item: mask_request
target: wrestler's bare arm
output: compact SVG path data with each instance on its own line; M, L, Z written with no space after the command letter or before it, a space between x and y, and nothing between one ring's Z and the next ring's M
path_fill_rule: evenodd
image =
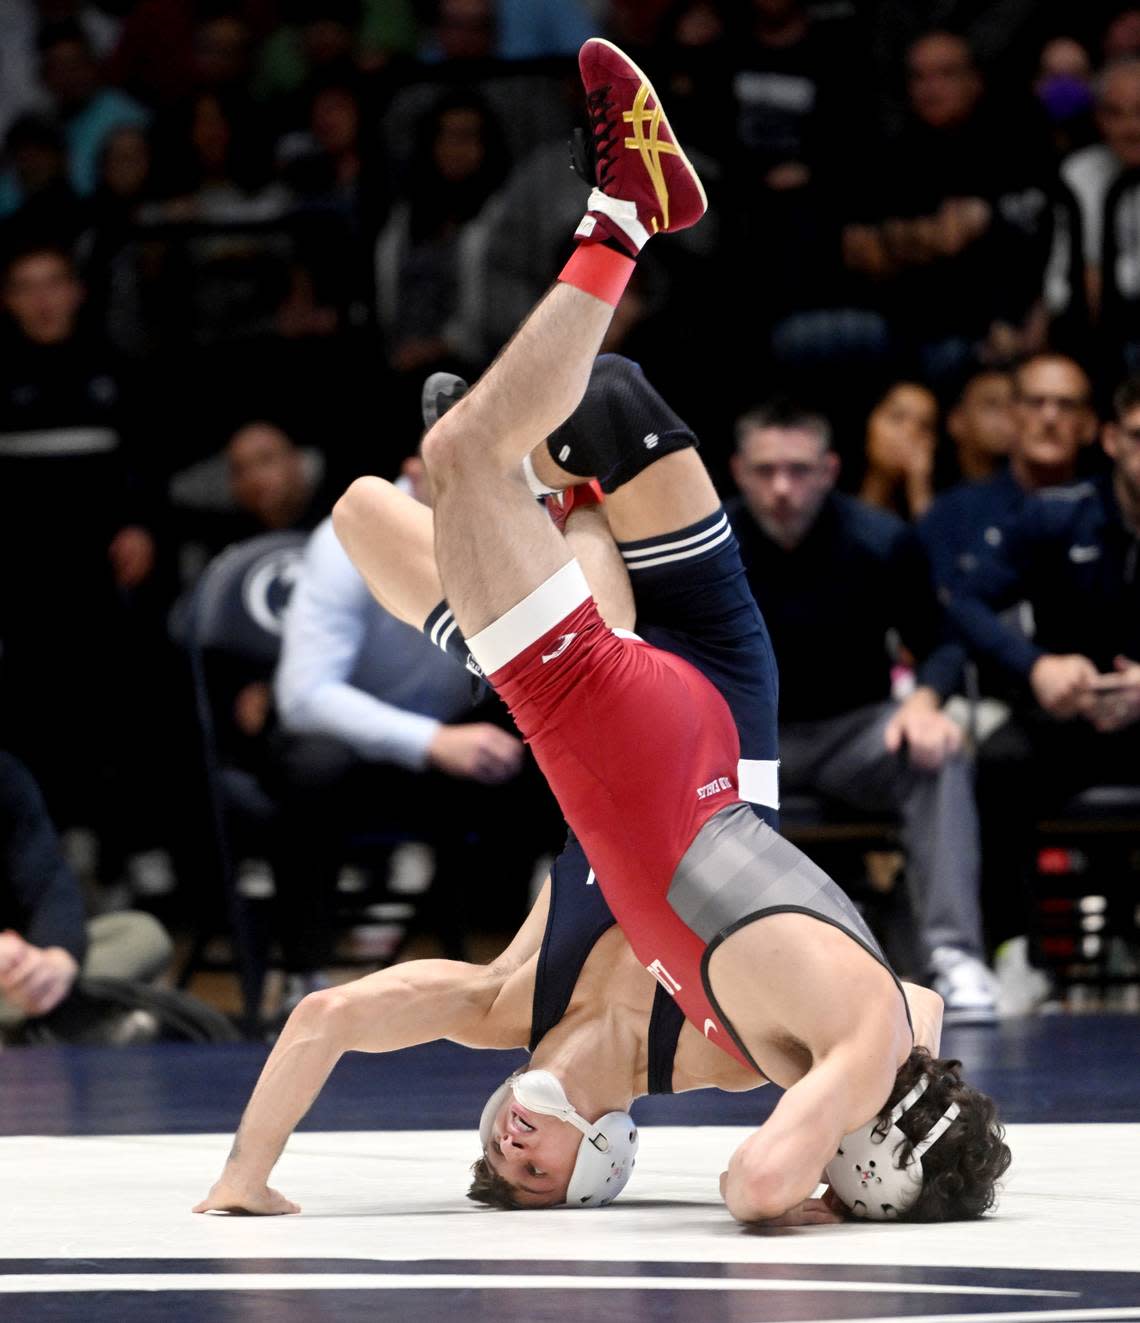
M932 1057L939 1057L944 1006L943 1000L939 994L930 989L903 981L902 986L910 1010L915 1046L925 1048Z
M475 1047L525 1046L529 1030L529 998L503 996L515 975L538 950L545 927L549 898L549 880L517 935L501 956L487 966L442 960L421 960L395 965L347 985L308 995L294 1010L267 1061L248 1104L220 1178L193 1212L217 1210L265 1214L300 1212L298 1206L267 1186L268 1178L295 1127L309 1110L342 1054L348 1051L386 1052L444 1038Z
M730 1212L741 1222L766 1221L780 1217L811 1196L827 1163L834 1156L842 1137L874 1115L893 1084L894 1068L889 1065L870 1066L869 1045L855 1040L833 1050L785 1092L768 1121L740 1145L731 1158L720 1188Z

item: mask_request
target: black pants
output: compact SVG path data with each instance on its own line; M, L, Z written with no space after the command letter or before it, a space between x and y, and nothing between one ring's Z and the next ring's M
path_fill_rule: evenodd
M539 854L560 848L561 822L552 797L528 754L523 773L506 785L486 786L431 770L419 772L366 761L338 739L273 732L268 736L261 782L280 809L270 851L278 897L278 932L285 968L296 972L318 969L331 962L335 929L336 880L341 862L353 851L379 857L400 840L424 841L434 849L437 869L424 905L449 957L460 958L465 934L475 927L511 931L522 917L530 873Z
M1058 723L1039 710L1017 712L977 749L976 781L981 818L983 870L983 906L991 945L1027 931L1032 895L1034 829L1038 821L1057 812L1074 795L1094 785L1140 785L1140 723L1113 734L1100 734L1082 718Z

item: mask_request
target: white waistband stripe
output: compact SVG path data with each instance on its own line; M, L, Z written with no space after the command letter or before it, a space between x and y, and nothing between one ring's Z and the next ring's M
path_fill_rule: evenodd
M114 450L120 445L120 437L114 429L102 427L74 427L0 433L0 456L18 457L53 456L102 453Z
M702 555L730 539L734 535L731 526L724 526L716 536L687 549L657 556L651 559L635 561L626 560L626 568L630 573L669 563L680 561Z
M754 760L740 759L738 765L738 785L740 797L745 801L774 809L779 809L779 791L778 778L779 760Z
M577 560L570 560L537 588L498 619L467 641L469 651L487 676L491 676L533 644L591 596L589 586Z

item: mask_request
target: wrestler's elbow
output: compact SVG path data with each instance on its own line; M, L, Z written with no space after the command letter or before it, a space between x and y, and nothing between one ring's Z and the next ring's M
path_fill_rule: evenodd
M803 1173L789 1153L783 1161L778 1151L774 1150L761 1154L738 1151L732 1158L722 1186L726 1206L734 1218L743 1223L757 1222L779 1217L810 1194L816 1183L816 1179Z
M308 1040L318 1039L330 1046L346 1051L351 1045L354 1020L351 1001L339 987L314 991L303 997L291 1014L288 1027L293 1033Z

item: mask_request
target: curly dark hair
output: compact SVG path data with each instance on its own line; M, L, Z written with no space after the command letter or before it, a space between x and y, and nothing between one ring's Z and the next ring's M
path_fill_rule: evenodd
M521 1209L522 1205L516 1200L514 1186L498 1173L494 1169L483 1155L472 1166L472 1183L466 1194L470 1200L495 1208L511 1210Z
M915 1048L898 1072L892 1093L880 1114L878 1130L888 1133L890 1109L925 1075L931 1081L920 1099L910 1107L897 1124L911 1142L903 1146L895 1161L906 1162L915 1144L922 1139L951 1103L959 1104L960 1112L943 1136L922 1156L924 1185L917 1201L899 1219L905 1221L926 1222L977 1219L994 1206L997 1183L1012 1160L994 1100L961 1080L959 1060L933 1058L925 1048Z

